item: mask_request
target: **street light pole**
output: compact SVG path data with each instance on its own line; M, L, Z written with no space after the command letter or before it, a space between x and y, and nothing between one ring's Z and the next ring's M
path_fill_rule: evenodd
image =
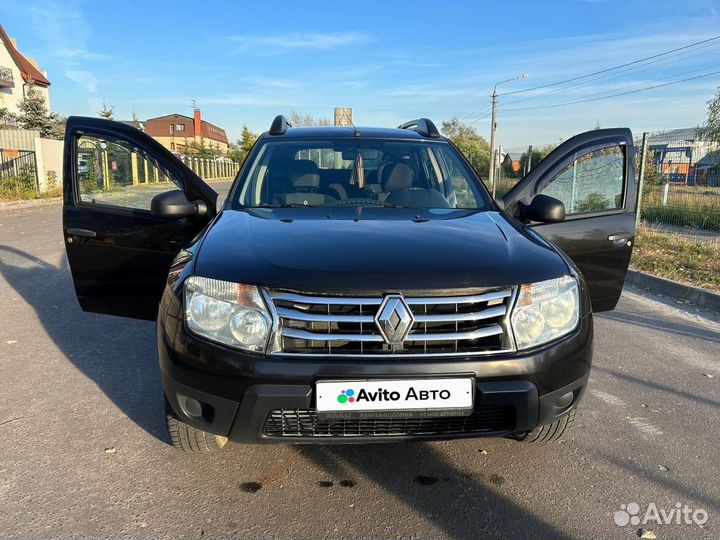
M529 74L525 73L516 77L495 83L492 95L491 131L490 138L490 159L489 174L488 178L490 183L493 198L495 198L496 192L496 180L495 176L497 163L495 143L496 124L496 117L497 99L498 95L497 91L497 87L502 84L521 79L527 78Z

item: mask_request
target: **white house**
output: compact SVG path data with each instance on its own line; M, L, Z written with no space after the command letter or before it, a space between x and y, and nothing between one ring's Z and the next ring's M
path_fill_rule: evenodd
M15 40L9 37L0 24L0 109L5 108L11 113L18 114L18 103L25 95L29 86L33 83L38 93L45 99L48 110L50 110L49 93L50 82L45 71L41 71L36 61L25 56L18 50Z

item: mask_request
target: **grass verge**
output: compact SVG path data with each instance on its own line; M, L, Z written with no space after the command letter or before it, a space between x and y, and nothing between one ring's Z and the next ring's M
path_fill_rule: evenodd
M15 189L4 186L0 186L0 202L10 201L27 200L53 198L62 196L62 188L54 188L43 192L33 189Z
M720 244L691 241L680 237L655 231L645 226L641 226L637 233L635 246L633 251L631 266L635 269L691 285L701 287L720 292Z

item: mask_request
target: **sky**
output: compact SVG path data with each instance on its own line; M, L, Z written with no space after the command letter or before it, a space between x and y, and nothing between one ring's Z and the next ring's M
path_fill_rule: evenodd
M244 124L257 133L267 129L275 115L293 111L331 119L334 107L353 107L356 126L394 126L412 118L429 117L438 124L455 116L489 137L489 96L495 83L527 72L528 78L499 85L497 142L507 149L554 143L595 127L629 126L634 132L695 126L704 123L708 101L720 87L720 73L653 90L582 103L566 104L720 71L720 39L599 76L513 95L506 94L588 74L720 35L720 3L716 0L571 0L552 2L425 1L299 2L134 1L0 0L0 22L25 55L36 58L51 80L51 109L59 114L96 116L103 100L114 109L117 119L129 119L134 111L141 119L172 113L191 114L193 99L202 110L203 118L224 128L232 140L238 137Z

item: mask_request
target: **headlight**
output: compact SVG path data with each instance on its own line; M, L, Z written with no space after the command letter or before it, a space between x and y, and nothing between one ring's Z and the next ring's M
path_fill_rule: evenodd
M577 281L571 276L564 277L536 283L522 285L511 317L511 323L514 333L516 342L519 349L526 349L546 343L569 333L577 326L579 314L579 306Z
M271 319L257 287L196 276L191 276L184 282L185 315L188 328L194 333L208 339L237 348L255 352L264 351L271 325Z

